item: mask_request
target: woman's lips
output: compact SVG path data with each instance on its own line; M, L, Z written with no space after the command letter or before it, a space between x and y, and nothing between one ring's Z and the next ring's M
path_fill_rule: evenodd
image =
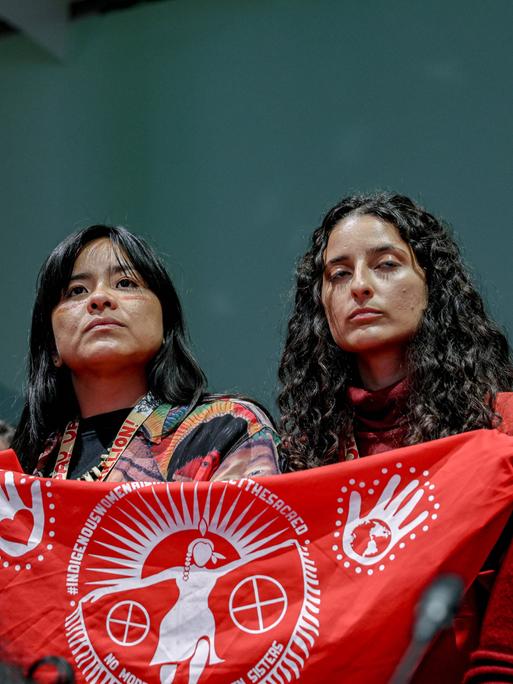
M86 332L95 329L99 329L109 327L124 327L121 322L110 319L99 319L101 320L93 321L85 327L84 332Z
M355 321L362 320L371 320L381 316L382 312L378 310L369 308L361 308L363 309L358 309L352 312L349 317L349 320Z

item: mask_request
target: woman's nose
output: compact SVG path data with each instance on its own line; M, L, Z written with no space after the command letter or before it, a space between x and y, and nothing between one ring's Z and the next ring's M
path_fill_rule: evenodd
M97 313L107 309L117 309L117 303L115 298L110 290L106 288L96 288L90 295L88 299L87 306L89 313Z
M355 268L351 283L351 291L353 296L357 302L364 302L373 296L374 290L372 284L372 278L369 269L365 267Z

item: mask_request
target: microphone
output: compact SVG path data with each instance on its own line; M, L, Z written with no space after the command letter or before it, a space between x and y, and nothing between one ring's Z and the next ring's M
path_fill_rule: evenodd
M45 656L32 663L27 673L29 681L33 681L32 678L35 673L40 669L45 670L49 666L55 670L57 678L51 680L58 684L75 684L75 676L72 668L68 661L61 657L55 656Z
M427 648L440 631L450 626L453 618L459 607L464 593L464 583L459 576L452 574L444 574L436 578L423 593L417 605L412 637L409 645L403 657L390 680L390 684L405 684L410 681Z

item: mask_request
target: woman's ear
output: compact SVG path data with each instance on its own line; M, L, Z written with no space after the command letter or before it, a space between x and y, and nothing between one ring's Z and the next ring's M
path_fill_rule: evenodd
M58 368L62 367L63 364L62 359L58 351L54 351L52 354L52 361L55 367Z

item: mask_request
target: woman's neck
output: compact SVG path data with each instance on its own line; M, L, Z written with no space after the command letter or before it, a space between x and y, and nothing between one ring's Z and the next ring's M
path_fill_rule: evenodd
M81 418L86 418L96 415L134 406L148 391L146 375L132 372L118 373L114 376L83 375L73 376L72 381L80 411Z
M393 349L383 351L378 354L370 352L368 356L359 355L357 359L357 365L360 377L364 388L371 391L379 390L394 384L403 379L406 375L406 367L404 350Z

